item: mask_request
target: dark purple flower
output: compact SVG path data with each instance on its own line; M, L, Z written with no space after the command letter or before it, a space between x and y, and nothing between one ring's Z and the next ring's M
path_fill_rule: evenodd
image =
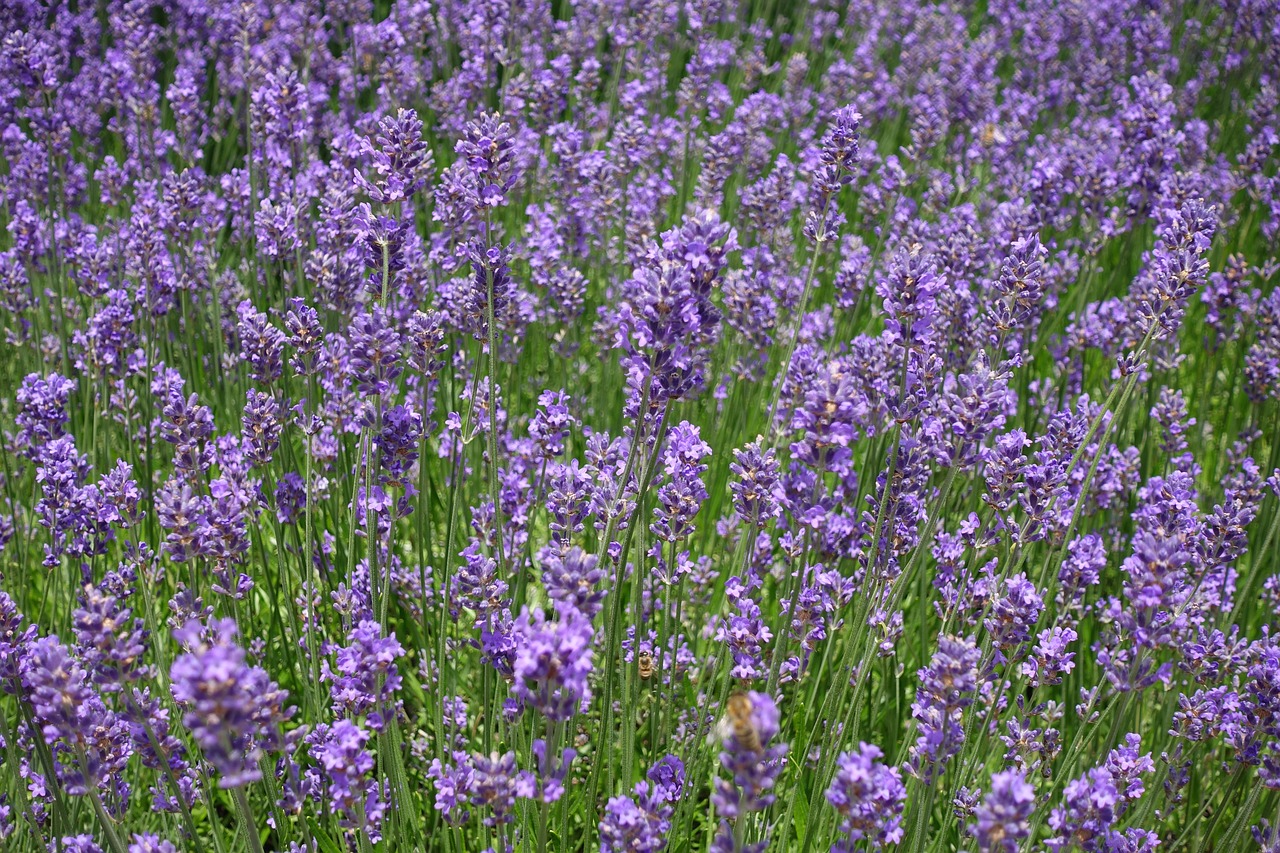
M134 688L127 696L125 715L133 745L144 766L157 772L157 776L166 777L171 773L177 787L158 778L159 784L151 788L152 806L157 812L180 812L183 803L189 808L193 806L200 788L200 771L189 762L186 746L171 731L168 708L163 706L146 691Z
M933 336L933 324L938 315L937 298L945 285L945 280L939 275L933 258L920 252L910 252L903 250L895 254L890 262L885 279L877 284L876 292L884 301L886 334L902 349L909 350L920 346Z
M513 810L517 797L527 797L532 795L535 786L528 774L517 771L514 751L499 755L496 751L488 757L476 754L471 757L472 770L469 787L472 806L487 809L483 822L489 826L498 826L511 822L515 817Z
M455 578L457 600L460 605L472 609L476 614L475 627L479 628L490 618L509 606L510 601L506 596L509 590L507 583L498 576L496 561L484 554L478 543L473 543L462 552L463 564Z
M912 705L912 716L918 721L918 737L911 751L908 772L929 784L944 771L947 762L959 752L966 738L962 724L964 711L973 701L978 684L978 667L980 652L972 640L941 635L938 648L929 665L918 672L921 682Z
M629 390L628 411L634 417L645 396L650 409L657 410L665 401L685 398L702 387L707 346L717 338L721 315L710 298L730 252L737 249L736 232L712 211L704 211L686 218L680 228L663 233L661 245L651 246L629 280L622 287L620 303L614 320L617 330L615 347L623 351L622 362Z
M487 342L489 334L489 316L491 311L495 322L494 334L497 335L497 326L505 322L516 290L509 265L512 257L511 246L489 245L477 239L466 243L465 252L471 266L471 276L465 291L462 305L464 328L471 333L476 340Z
M444 356L447 351L445 343L446 332L445 325L445 316L439 311L428 312L416 311L409 319L407 332L405 339L409 348L408 361L412 368L417 371L428 381L436 376L444 366Z
M1069 674L1075 667L1075 653L1068 650L1077 637L1076 631L1070 628L1055 626L1040 633L1027 659L1021 666L1021 673L1028 678L1032 687L1060 684L1064 676Z
M669 754L654 763L647 773L646 778L652 783L654 795L666 802L673 802L679 799L683 794L685 782L685 767L682 761L676 756Z
M819 244L838 240L840 226L844 221L834 200L841 189L852 182L858 159L858 133L862 115L850 105L835 111L831 125L822 139L821 161L814 174L812 182L812 202L805 221L804 232L807 239Z
M766 676L768 671L763 655L764 649L768 648L774 635L766 621L759 605L751 596L752 590L760 588L760 579L749 576L746 582L735 576L726 581L726 599L734 604L737 612L724 620L717 629L716 640L727 644L733 659L734 665L730 672L731 677L749 681Z
M1049 251L1042 245L1037 234L1029 234L1015 239L1002 265L996 283L994 298L987 308L987 316L993 331L993 345L1009 340L1010 336L1031 330L1033 323L1038 319L1044 295L1044 272L1043 263Z
M65 836L61 838L58 845L50 848L54 850L60 849L71 853L104 853L92 835L86 834L72 836Z
M204 757L220 775L218 785L222 788L240 787L261 779L260 760L264 753L279 751L283 746L281 726L290 713L283 708L287 697L262 669L248 664L245 650L235 643L236 627L229 619L212 623L208 631L197 621L190 621L173 636L186 651L175 659L170 672L172 696L184 713L183 722L201 748Z
M564 442L577 420L571 413L569 406L570 398L564 391L543 391L538 397L538 408L531 419L529 427L529 435L537 444L544 458L552 458L561 456L565 450Z

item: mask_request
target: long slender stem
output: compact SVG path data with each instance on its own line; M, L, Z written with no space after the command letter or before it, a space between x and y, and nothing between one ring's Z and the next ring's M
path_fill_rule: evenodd
M233 798L246 838L246 842L251 853L263 853L263 849L251 808L243 786L232 789Z

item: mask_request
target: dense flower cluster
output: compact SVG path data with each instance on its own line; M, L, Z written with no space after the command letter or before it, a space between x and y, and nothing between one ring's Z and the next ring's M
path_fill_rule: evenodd
M259 762L265 753L280 750L283 745L281 725L288 714L283 706L287 697L260 667L252 666L247 662L245 650L235 643L237 629L230 620L222 620L206 628L192 619L175 633L175 639L186 651L175 659L170 674L173 699L184 712L183 722L201 749L204 757L219 774L218 785L224 788L235 788L261 779Z
M381 853L385 851L1001 851L1280 850L1280 8L1274 0L1060 2L619 0L129 0L64 3L0 2L0 807L0 848L18 853Z

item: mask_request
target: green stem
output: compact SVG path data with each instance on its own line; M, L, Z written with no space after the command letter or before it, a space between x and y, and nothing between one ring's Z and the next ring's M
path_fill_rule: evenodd
M248 848L253 853L264 853L262 845L257 830L252 811L243 787L235 787L232 791L236 809L246 836Z

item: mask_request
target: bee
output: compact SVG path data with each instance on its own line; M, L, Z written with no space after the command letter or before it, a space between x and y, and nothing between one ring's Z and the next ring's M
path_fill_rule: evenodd
M643 650L639 652L637 659L639 675L641 679L647 680L653 677L655 670L655 662L652 653L648 651Z
M989 147L993 144L1003 144L1007 141L1007 137L1001 129L997 125L989 123L982 128L980 136L980 142L985 147Z
M745 750L752 752L760 752L762 747L758 733L752 719L753 704L747 693L737 692L729 696L726 706L726 713L719 725L718 730L722 740L730 733Z

